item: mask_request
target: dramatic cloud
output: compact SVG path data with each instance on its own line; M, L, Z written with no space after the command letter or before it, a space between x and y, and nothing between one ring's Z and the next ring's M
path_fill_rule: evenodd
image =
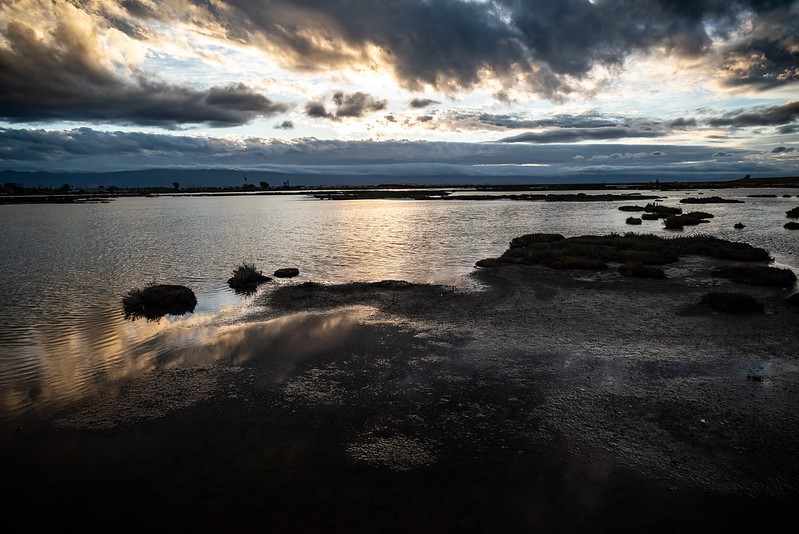
M726 85L733 86L747 86L765 89L799 81L799 21L799 13L795 9L791 11L782 11L764 14L751 20L742 33L742 37L723 47L722 54L723 58L718 72Z
M440 102L430 99L425 99L413 98L409 104L411 108L418 109L427 107L431 105L437 104Z
M108 44L102 40L99 31L83 13L67 4L55 6L58 18L54 26L45 32L21 22L7 21L1 30L3 39L0 43L0 117L13 122L60 120L72 120L150 125L172 128L182 124L201 123L212 126L227 126L244 124L260 116L272 116L288 109L287 105L274 102L243 84L238 83L201 90L150 79L143 73L136 70L125 76L106 52Z
M340 91L336 91L331 98L336 111L328 112L324 102L314 101L306 104L305 112L307 116L314 118L326 118L330 119L353 118L361 117L369 113L386 109L386 101L375 99L366 93L358 92L347 94Z
M529 132L501 139L498 141L505 143L533 143L537 144L554 143L571 143L590 140L604 140L630 138L648 138L664 136L666 132L648 129L639 129L631 127L614 126L612 127L584 128L555 128L539 132Z
M795 75L788 71L796 52L788 25L773 34L779 23L795 19L790 0L729 0L663 1L605 0L597 3L584 0L501 0L474 2L451 0L407 0L399 9L395 2L374 2L370 0L317 0L253 2L247 0L193 1L195 12L228 31L228 37L253 42L295 68L322 70L348 65L370 66L376 62L388 68L403 85L414 90L427 85L446 90L471 87L487 77L520 80L531 90L554 99L573 90L573 80L588 74L594 66L620 67L631 53L659 50L682 56L708 56L714 47L714 38L724 37L729 44L724 65L731 81L739 77L742 83L762 77L784 82L793 80ZM755 52L763 54L766 60L759 69L735 70L740 58ZM157 16L137 2L127 11L138 16ZM174 0L171 7L160 11L178 17L180 3ZM749 28L742 42L729 40L743 28ZM761 35L776 35L771 43L761 40Z
M275 125L275 129L288 130L294 129L294 125L292 121L287 120Z
M738 127L771 126L782 125L791 123L799 119L799 101L793 101L783 105L747 112L736 112L727 114L722 117L708 120L708 124L715 127L721 127L725 126Z
M777 154L794 152L796 148L792 147L779 146L772 149L771 153Z

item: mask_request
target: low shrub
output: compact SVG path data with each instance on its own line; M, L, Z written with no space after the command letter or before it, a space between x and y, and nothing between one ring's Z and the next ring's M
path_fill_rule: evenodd
M747 226L740 222L733 225L735 226L732 226L736 229L742 229L746 227Z
M665 279L666 277L664 271L660 268L642 264L640 263L623 263L618 268L619 273L624 276L642 278Z
M707 219L714 218L714 215L711 214L706 212L698 211L694 211L686 214L686 216L695 218L700 219Z
M789 222L784 225L784 229L795 230L799 229L799 223L795 222Z
M196 296L190 288L179 285L157 284L148 286L142 289L134 288L122 299L123 308L126 318L134 318L143 317L149 319L157 319L167 314L180 315L194 311L197 303Z
M787 217L792 218L799 218L799 207L797 207L787 211L786 212Z
M660 218L659 214L655 213L644 213L640 216L642 220L657 220Z
M680 203L687 204L705 204L736 203L744 203L744 201L735 199L725 199L721 197L715 196L709 197L694 197L684 198L680 200Z
M664 227L667 229L683 229L684 226L694 226L706 221L702 219L693 217L686 215L675 215L671 216L664 220Z
M642 223L642 219L640 218L632 217L628 217L625 222L630 225L641 225Z
M256 268L254 264L244 262L233 269L233 275L227 282L229 286L238 292L249 293L253 293L259 284L272 280Z
M684 255L696 255L720 259L740 261L758 261L771 260L766 250L743 243L732 242L709 236L702 235L683 237L665 238L649 234L628 233L624 235L612 234L601 236L580 236L568 238L558 235L555 239L552 234L530 234L514 240L511 247L499 258L481 260L476 264L481 267L492 267L511 264L543 265L553 267L556 263L560 269L573 261L558 261L565 257L589 258L605 264L609 262L628 263L639 263L649 265L660 265L677 261Z
M712 275L716 277L730 279L737 282L749 285L781 287L791 287L796 281L796 275L789 269L784 269L767 266L724 266L713 271Z
M655 203L648 203L644 209L645 212L675 215L682 213L682 209L677 207L670 207Z
M728 313L751 313L764 312L764 305L750 295L745 293L725 292L711 292L704 295L700 301L700 305L707 306L716 310Z
M645 210L645 208L640 206L620 206L617 210L628 212L641 212Z
M522 248L530 245L544 243L551 243L564 240L565 238L562 234L557 234L531 233L533 234L527 234L513 239L510 243L510 248Z

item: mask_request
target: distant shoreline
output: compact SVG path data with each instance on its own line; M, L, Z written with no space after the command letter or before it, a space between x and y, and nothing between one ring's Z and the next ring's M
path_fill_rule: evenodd
M781 177L777 178L744 178L721 181L704 181L625 183L535 184L475 185L460 184L442 185L423 185L392 183L374 185L330 186L309 187L305 186L285 186L260 188L250 184L239 187L204 187L170 188L162 187L120 188L116 187L89 189L66 189L66 185L60 188L29 188L16 184L0 184L0 204L100 203L126 197L181 196L249 196L322 193L330 199L382 198L387 196L375 195L376 192L401 191L405 198L431 199L435 197L442 198L438 193L447 193L451 190L485 192L604 191L646 190L662 192L701 189L778 188L799 188L799 177ZM343 197L335 198L336 193L341 193ZM368 192L360 196L358 192ZM414 195L417 191L423 194ZM393 194L386 197L398 196Z

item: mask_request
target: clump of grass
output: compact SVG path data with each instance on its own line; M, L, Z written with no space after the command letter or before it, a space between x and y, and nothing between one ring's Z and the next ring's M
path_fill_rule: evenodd
M625 206L622 206L618 207L618 210L628 212L641 212L645 210L645 208L640 206L634 206L629 205Z
M640 218L632 217L628 217L625 222L630 225L641 225L642 223L642 219Z
M740 200L734 199L725 199L721 197L717 196L712 196L710 197L694 197L684 198L680 200L680 203L687 204L707 204L711 203L715 204L722 203L743 203L745 202Z
M528 234L512 239L510 243L510 248L523 248L534 244L551 243L564 240L565 238L563 235L559 234L531 233L533 234Z
M766 250L743 243L732 242L705 235L670 238L665 238L649 234L628 233L624 235L612 234L601 236L582 236L567 238L554 234L529 234L513 240L510 247L501 257L477 262L480 267L493 267L505 264L520 264L553 266L558 263L560 269L574 261L559 260L563 257L574 257L598 260L605 264L609 262L626 263L639 263L647 265L660 265L677 261L683 255L696 255L720 259L740 261L762 261L770 259Z
M708 221L698 218L692 217L688 215L675 215L671 216L664 220L664 225L666 229L683 229L684 226L693 226Z
M746 227L747 226L740 222L733 225L735 226L732 226L736 229L742 229Z
M713 276L723 278L730 279L737 282L749 285L781 287L791 287L796 281L796 275L789 269L784 269L767 266L724 266L713 271Z
M666 277L664 271L660 268L639 263L623 263L618 268L618 272L624 276L631 277L642 278L665 279Z
M677 207L670 207L655 203L648 203L644 209L645 212L663 214L673 215L677 215L682 213L682 209Z
M693 211L688 213L687 212L686 216L695 218L700 219L707 219L714 218L714 215L711 214L707 212L697 211Z
M784 229L795 230L799 229L799 223L795 222L789 222L784 225Z
M129 291L127 295L122 299L123 308L126 318L136 318L143 317L149 319L157 319L167 314L180 315L193 311L197 303L196 296L190 288L181 285L155 284L140 289L136 288Z
M272 280L269 277L264 275L254 264L244 262L233 269L233 275L227 282L229 286L238 292L251 293L255 291L257 285Z
M763 304L747 293L723 292L711 292L704 295L700 301L700 305L707 306L716 310L728 313L752 313L763 312L764 308Z
M799 207L797 207L787 211L786 212L787 217L792 218L799 218Z
M644 213L640 216L642 220L657 220L660 218L659 214L655 213Z

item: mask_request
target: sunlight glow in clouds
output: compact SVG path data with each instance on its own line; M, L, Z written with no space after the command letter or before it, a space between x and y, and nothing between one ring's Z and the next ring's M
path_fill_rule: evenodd
M792 111L799 81L799 4L792 0L605 1L416 0L382 3L363 1L126 0L9 0L0 6L0 170L107 170L192 165L191 151L174 150L192 139L218 140L224 155L206 165L252 166L251 139L286 141L296 159L279 163L305 172L315 165L357 165L358 143L368 142L375 155L362 163L437 165L463 144L501 156L509 142L543 155L541 147L586 146L586 158L597 157L605 144L628 146L621 154L651 153L659 145L670 155L666 166L716 165L722 171L732 167L709 156L721 150L733 153L744 173L798 174L799 115ZM60 134L90 127L92 143L102 137L107 151L114 143L135 147L112 160L75 145L90 138ZM574 167L540 161L471 161L457 157L459 166L545 167L554 175L572 172ZM632 158L615 158L616 172L648 173ZM164 144L163 159L157 150L136 148L143 137ZM332 140L338 143L337 154L317 149ZM692 146L706 150L709 159L693 159ZM397 142L413 146L398 160Z

